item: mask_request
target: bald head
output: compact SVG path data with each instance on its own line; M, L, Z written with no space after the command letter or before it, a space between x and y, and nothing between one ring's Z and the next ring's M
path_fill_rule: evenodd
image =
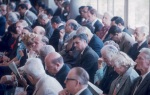
M76 22L74 19L71 19L66 22L65 31L68 33L72 32L73 30L77 30L78 26L77 20Z
M51 53L50 53L46 56L45 61L46 68L50 74L51 74L55 75L62 67L64 63L62 56L58 53L57 52L53 52Z
M45 29L44 28L40 26L36 26L33 30L34 33L40 35L44 36L45 34Z

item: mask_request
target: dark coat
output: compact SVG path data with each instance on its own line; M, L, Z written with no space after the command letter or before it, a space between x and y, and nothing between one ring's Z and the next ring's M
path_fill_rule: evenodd
M128 53L129 56L135 61L136 60L138 55L139 55L140 52L139 51L143 48L148 48L148 44L146 40L138 49L138 43L136 43L132 46L134 47L131 47Z
M49 44L53 46L58 53L58 48L59 40L60 36L59 33L61 29L64 29L64 25L61 25L61 26L54 30L54 31L50 39L49 40Z
M112 67L108 66L106 66L105 70L106 68L106 71L103 78L100 83L99 88L102 90L104 94L108 94L109 92L112 81L118 77L118 75L114 70Z
M60 70L55 76L55 77L62 86L64 89L65 87L65 83L64 82L69 71L70 71L70 67L69 69L68 65L64 64L62 68Z
M88 88L86 89L82 92L78 95L93 95L89 89Z
M98 60L99 56L97 54L91 47L87 46L84 51L82 55L81 53L80 55L77 61L76 60L76 65L77 67L81 67L85 69L88 73L90 78L90 82L94 83L94 76L98 68Z
M103 43L101 39L100 40L98 36L94 34L92 38L88 44L99 56L100 58L101 56L101 55L100 51L103 46Z
M95 27L94 33L99 32L101 31L99 30L101 30L103 26L102 24L98 19L94 24L94 29Z
M136 80L134 87L133 85L133 89L131 95L133 95L133 94L135 90L136 86L139 84L139 87L137 89L134 95L150 95L150 73L147 74L147 75L140 84L138 83L139 81L139 79L137 79L137 82ZM140 78L140 77L139 76L139 78Z

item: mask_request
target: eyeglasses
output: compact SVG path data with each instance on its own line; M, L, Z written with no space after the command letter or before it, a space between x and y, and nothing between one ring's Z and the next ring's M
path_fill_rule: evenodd
M75 80L76 82L76 79L72 78L67 78L64 80L68 81L71 80Z

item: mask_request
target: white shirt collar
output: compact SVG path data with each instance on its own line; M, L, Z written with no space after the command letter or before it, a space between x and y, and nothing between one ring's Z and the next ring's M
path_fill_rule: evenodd
M25 10L27 11L23 14L26 15L29 10Z
M95 22L99 19L96 18L92 23L92 26L94 26Z
M147 40L145 39L140 43L138 44L138 48L139 47Z
M85 87L78 91L75 95L80 95L87 87L88 86Z

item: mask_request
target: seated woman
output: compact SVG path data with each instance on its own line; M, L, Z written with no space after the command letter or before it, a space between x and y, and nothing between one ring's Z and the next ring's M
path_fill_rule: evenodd
M135 81L139 75L138 74L134 69L134 62L128 55L123 52L119 52L119 53L115 55L111 61L113 65L114 69L119 75L112 83L109 91L109 95L130 95L131 89L131 88L133 85Z

